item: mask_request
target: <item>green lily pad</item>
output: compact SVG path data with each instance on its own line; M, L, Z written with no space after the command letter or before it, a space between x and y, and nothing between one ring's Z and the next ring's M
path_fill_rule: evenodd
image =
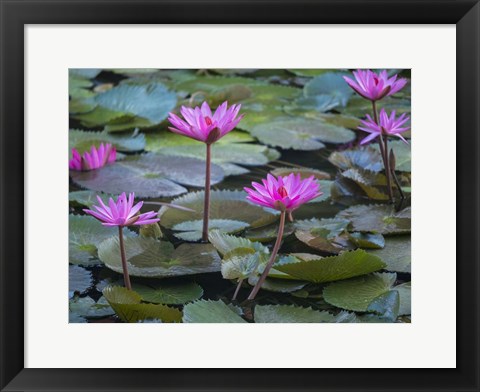
M337 218L350 220L354 231L378 233L386 235L395 234L409 233L411 229L411 211L409 207L399 212L395 211L393 206L389 205L356 205L344 210L337 214Z
M209 232L209 241L216 249L221 255L225 255L234 250L238 248L248 248L265 254L269 254L268 248L258 242L254 242L242 237L238 237L231 235L226 234L221 232L217 230L212 230L214 231Z
M97 247L102 241L113 236L118 235L118 228L103 226L99 221L92 217L87 215L82 216L70 214L69 217L69 263L90 266L101 264L97 257ZM135 236L135 233L127 229L124 232L124 236Z
M246 279L255 272L260 260L260 254L251 248L240 247L228 252L223 258L221 266L221 272L224 279Z
M203 219L198 220L187 221L179 223L173 226L171 230L178 231L173 234L178 238L188 241L199 241L202 237L203 223ZM235 220L221 219L209 219L209 230L217 230L226 233L234 233L242 230L249 226L248 223Z
M89 297L80 298L76 297L71 299L69 303L69 308L70 312L74 313L82 317L89 318L99 318L113 315L115 313L105 298L101 297L97 302Z
M350 99L347 106L344 108L340 108L343 114L345 114L362 118L367 114L372 114L372 103L364 98L357 95L353 95ZM392 110L396 110L397 114L410 113L411 109L411 101L408 99L402 99L390 97L386 97L381 100L377 102L377 110L380 111L383 107L389 114Z
M277 279L269 277L262 283L261 289L267 291L285 293L291 293L296 292L304 288L309 282L295 280L281 279ZM248 279L248 282L251 286L255 286L259 279L259 276L255 275L251 275Z
M236 77L206 76L196 75L195 77L176 84L174 89L177 91L186 91L190 93L200 92L211 93L222 88L239 85L249 87L257 85L264 85L267 83L250 78Z
M69 75L88 79L92 79L96 77L101 71L101 69L95 68L69 68Z
M69 193L69 199L70 205L77 207L86 207L90 208L93 204L98 204L97 195L101 198L104 203L108 203L109 198L116 198L115 195L106 194L90 191L84 190L86 191L75 191Z
M385 265L380 258L373 256L363 250L345 251L337 256L325 257L301 262L287 263L275 266L275 269L285 273L295 278L316 283L333 282L331 281L341 280L370 273L382 269Z
M310 97L329 96L336 100L340 106L345 107L353 93L353 90L348 85L343 78L344 74L336 72L329 72L315 77L305 85L303 90L305 97L310 98Z
M330 323L335 322L335 316L328 312L324 311L318 311L311 308L307 308L291 305L257 305L254 310L254 319L256 323Z
M135 193L137 197L146 198L175 196L187 192L185 188L179 184L190 186L204 186L205 168L203 162L194 158L180 157L173 157L165 155L150 153L133 157L103 167L99 169L85 172L70 172L71 179L81 187L100 192L119 194L126 191ZM211 169L211 184L215 184L223 180L223 170L216 165L212 164Z
M329 143L347 143L355 139L355 133L347 129L330 124L301 118L296 118L289 117L278 119L273 122L266 123L255 126L250 131L252 135L256 137L263 143L273 146L277 146L286 149L292 148L298 150L316 150L325 147L322 142Z
M411 172L411 146L400 140L389 140L388 146L389 152L392 148L394 152L396 165L395 168L396 171L407 172ZM377 144L375 147L380 155L379 148Z
M145 138L143 134L139 134L135 136L113 135L103 132L96 132L84 131L76 129L71 129L69 132L69 149L76 148L81 153L89 150L93 144L97 147L102 143L111 143L119 151L130 152L143 150L145 147Z
M345 170L353 168L360 168L368 171L377 173L383 170L383 162L379 150L374 148L372 145L367 147L362 147L352 150L336 151L332 153L328 159L331 163L340 169Z
M103 127L104 131L109 133L114 132L135 131L136 129L145 128L150 128L155 125L148 120L140 117L138 117L128 115L126 116L116 117L110 121Z
M325 301L337 307L344 309L363 312L367 311L370 304L378 297L392 290L398 290L400 298L400 306L399 315L408 314L410 305L410 285L408 284L393 287L396 277L396 273L376 273L364 276L330 284L324 289L323 294Z
M338 175L331 189L332 199L338 200L344 197L351 197L369 200L384 201L389 200L385 190L386 188L386 178L383 174L370 172L362 169L350 168Z
M378 314L382 318L386 319L389 322L395 322L398 316L400 300L398 291L394 290L391 290L377 297L368 305L367 312L372 312Z
M313 219L295 222L296 231L295 232L295 236L301 241L311 247L324 252L335 253L353 248L348 240L346 232L350 222L348 220L338 219L321 219L311 218Z
M245 231L244 236L246 238L253 241L263 242L267 242L277 238L278 234L278 223L274 223L269 225L253 229L249 229ZM294 232L294 227L290 222L286 222L283 234L283 238L286 238Z
M285 167L281 167L275 169L271 171L271 174L275 176L287 176L292 173L296 174L300 174L301 178L304 179L309 177L313 175L316 179L321 180L327 180L331 177L329 173L315 169L309 168L297 168Z
M221 301L201 300L185 305L183 312L183 323L245 323L246 321L239 316L234 310Z
M149 85L119 85L106 92L96 96L96 102L103 107L113 111L125 113L144 118L148 120L153 124L158 124L167 117L169 112L173 110L177 102L176 94L170 91L163 85L159 83L153 83Z
M129 274L133 276L158 278L187 275L220 271L220 259L214 248L209 244L181 244L176 250L171 243L164 241L160 241L150 238L135 237L125 238L126 255ZM98 254L100 259L104 262L107 267L119 273L123 273L120 254L118 237L112 237L102 242L99 246Z
M199 299L203 294L203 289L198 284L193 282L183 283L173 283L163 282L160 284L150 285L141 285L133 284L133 290L140 295L143 301L159 304L174 305L182 305Z
M91 288L93 284L93 280L91 272L81 267L74 265L69 265L69 287L70 297L74 293L83 294Z
M241 191L234 191L222 190L220 191L212 191L210 194L210 219L224 219L240 221L247 223L252 227L259 227L273 222L278 219L278 212L274 210L260 207L253 204L247 201L245 192ZM203 219L204 195L204 191L190 193L172 200L172 203L181 206L195 210L195 212L189 212L176 209L166 208L162 207L159 212L160 219L160 223L163 227L172 228L176 225L183 222Z
M103 290L103 294L106 299L117 315L122 321L130 323L135 323L146 320L161 320L161 322L181 322L182 318L182 312L177 309L165 305L155 304L147 304L141 303L141 298L139 294L133 291L122 287L114 286L108 286Z
M398 291L400 300L400 304L399 308L398 313L399 316L406 315L410 315L411 313L411 282L408 282L403 284L395 286L392 290L394 290Z
M381 234L363 233L355 232L349 234L349 240L356 246L360 248L367 249L382 249L385 245L385 238Z
M369 250L369 253L373 254L381 258L386 264L385 270L396 272L411 273L411 236L393 236L385 239L385 245L383 249L373 250Z

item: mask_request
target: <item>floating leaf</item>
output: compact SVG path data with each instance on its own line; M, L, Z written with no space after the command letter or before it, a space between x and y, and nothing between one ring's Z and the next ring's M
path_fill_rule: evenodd
M167 117L169 112L173 110L176 104L176 94L170 91L163 85L159 83L153 83L149 85L119 85L104 93L97 95L96 100L99 105L110 110L129 114L147 119L153 124L158 124Z
M301 118L283 118L275 121L255 126L250 132L262 142L269 145L281 147L285 149L291 148L299 150L315 150L325 147L322 142L331 143L347 143L355 139L355 133L347 129L330 124Z
M247 230L244 234L244 237L250 240L255 241L262 242L266 242L277 238L278 234L278 223L274 223L269 225ZM289 222L286 222L283 234L283 238L287 237L293 233L294 229L293 225Z
M159 278L173 276L189 275L201 273L216 272L220 271L220 259L214 248L209 244L183 244L175 249L171 243L164 241L160 241L150 238L134 237L136 238L125 238L126 255L129 273L132 276ZM118 237L113 237L106 240L99 245L98 255L107 267L119 273L123 273L119 248Z
M69 303L69 308L70 312L75 313L80 316L87 318L96 318L109 316L114 314L114 311L104 297L101 297L97 302L89 297L80 298L76 297L71 299Z
M97 220L90 216L69 215L69 262L72 264L80 264L86 266L96 265L100 263L97 258L97 246L104 240L118 234L118 228L104 226ZM123 232L125 236L134 236L134 233L127 229Z
M221 270L223 278L228 279L245 279L255 272L260 260L260 254L251 248L242 248L237 248L224 255L221 266Z
M76 148L81 153L90 150L91 146L94 145L98 147L101 143L110 143L115 146L117 150L126 152L139 151L145 149L145 138L143 134L139 134L135 136L113 135L103 132L96 132L84 131L76 129L71 129L69 132L69 149Z
M411 272L411 236L393 236L385 239L385 245L383 249L375 250L371 250L368 252L381 258L386 264L385 269L389 271L409 273Z
M314 218L309 220L297 221L295 224L296 229L295 236L301 241L311 247L325 252L334 253L353 248L347 238L346 231L350 223L348 220L338 219L319 219Z
M242 86L251 87L257 85L265 85L266 83L251 78L235 77L206 76L198 75L193 78L181 82L175 85L175 89L178 91L186 91L192 93L198 92L211 93L220 88L242 85Z
M381 234L363 233L354 232L349 234L349 240L356 246L360 248L377 249L382 249L385 245L385 238ZM377 256L381 258L378 254Z
M369 275L330 284L324 289L323 294L325 301L337 307L349 310L365 312L372 301L377 297L389 291L392 287L396 279L396 274L386 273L376 273Z
M261 286L261 289L267 291L285 293L292 293L302 289L307 285L307 282L294 280L283 279L267 278ZM259 279L259 276L252 275L248 278L248 282L251 286L255 286Z
M394 141L389 141L388 146L389 151L393 149L395 156L396 167L395 168L396 171L407 172L411 172L411 146L400 140L392 140ZM378 145L377 144L376 148L379 152Z
M214 246L221 255L224 255L238 248L248 248L254 251L258 251L262 253L269 253L268 249L260 243L251 241L245 238L235 236L226 234L216 230L209 232L209 239L210 243Z
M74 76L90 79L92 79L96 77L101 71L101 69L93 68L69 68L69 75Z
M382 318L386 319L389 322L395 322L398 316L400 299L398 291L392 290L384 293L373 299L371 303L367 306L367 312L373 312L377 314Z
M271 171L271 174L275 176L286 176L292 173L301 175L299 176L303 179L313 176L319 180L323 180L330 179L330 174L326 172L315 169L307 168L297 168L285 167L281 167L275 169Z
M90 207L94 204L98 204L97 195L101 198L104 203L108 203L109 198L117 198L113 195L104 194L92 191L75 191L69 193L69 201L71 205L83 207Z
M347 170L353 168L359 168L373 172L378 172L383 170L383 162L379 151L373 147L363 147L352 150L336 151L332 153L328 159L335 166L343 170Z
M277 219L278 212L274 210L259 207L247 201L245 197L245 192L239 191L231 191L223 190L221 191L212 191L210 194L210 219L226 219L239 221L247 223L252 227L259 227L271 223ZM159 213L161 219L160 224L164 227L171 228L180 223L187 221L203 219L204 191L190 193L172 200L172 203L181 206L187 207L196 211L195 213L174 209L162 207Z
M74 265L69 266L69 291L71 297L75 293L82 294L89 290L93 286L93 281L91 272L81 267Z
M356 205L338 213L337 218L350 220L354 231L378 233L383 234L394 234L409 233L411 229L411 219L410 206L397 213L392 205Z
M331 314L325 311L316 311L311 308L307 308L291 305L263 305L265 306L256 305L254 312L254 318L256 323L330 323L335 322L335 317Z
M357 95L353 95L350 99L347 106L344 108L340 108L343 114L345 114L362 118L367 114L372 114L372 105L370 101L363 98ZM396 110L397 114L410 113L411 109L411 101L408 99L402 99L391 97L385 97L377 102L377 110L380 111L383 107L389 114L392 110Z
M379 258L360 250L344 252L337 256L325 257L301 262L287 263L275 266L276 269L298 279L317 283L321 283L347 279L352 277L367 274L381 269L386 266Z
M177 231L174 235L178 238L188 241L199 241L202 237L203 219L198 220L188 221L179 223L173 226L171 230ZM242 230L249 226L248 223L235 220L221 219L209 219L209 230L217 230L226 233L234 233Z
M338 104L334 106L340 105L345 107L353 93L353 90L348 85L343 78L343 74L336 72L331 72L317 76L306 84L304 87L304 93L305 97L313 97L330 96L338 102Z
M81 122L84 127L91 128L99 127L117 119L125 117L125 113L121 112L114 111L101 107L97 105L93 110L83 113L72 115L73 118ZM88 99L88 103L95 102L93 97ZM134 118L131 115L130 118Z
M114 286L108 286L103 291L104 296L119 318L124 322L133 323L146 320L160 320L163 322L181 322L182 316L182 312L177 309L169 307L165 305L153 304L142 304L140 294L122 287Z
M399 316L406 315L410 315L411 313L411 281L394 287L391 289L398 291L400 300L400 305L399 310L398 312Z
M242 319L239 315L222 301L201 300L185 305L183 312L183 323L245 323L246 321Z
M85 172L70 172L73 181L81 187L101 192L119 194L126 191L135 193L137 197L146 198L175 196L186 192L185 188L177 183L189 186L204 186L205 168L203 162L193 158L181 157L173 157L165 155L149 153L137 157L133 157L114 164L107 165L99 169ZM212 184L217 183L223 179L223 170L215 165L211 165Z
M200 298L203 294L203 289L197 284L193 282L185 283L162 283L160 284L150 285L141 285L133 284L133 290L139 294L144 301L153 303L170 305L179 305L194 301Z

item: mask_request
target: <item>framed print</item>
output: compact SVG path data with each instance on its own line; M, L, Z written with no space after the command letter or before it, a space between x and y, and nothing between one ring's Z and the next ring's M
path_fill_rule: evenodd
M479 30L480 6L476 1L402 2L250 2L168 1L39 2L2 1L1 212L2 341L1 389L6 391L31 390L432 390L478 391L478 234Z

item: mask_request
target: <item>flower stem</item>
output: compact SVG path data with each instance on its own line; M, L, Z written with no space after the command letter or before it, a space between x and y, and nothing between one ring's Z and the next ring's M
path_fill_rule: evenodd
M385 172L386 176L388 193L390 202L393 202L393 194L391 185L391 181L389 165L388 160L388 151L386 143L386 138L384 144L383 135L381 134L378 138L379 147L384 165ZM379 126L377 110L375 101L372 101L373 114L375 123Z
M130 280L129 276L125 250L123 234L123 228L122 226L118 226L119 230L119 237L120 249L122 265L124 280L125 287L129 290L131 290L132 289Z
M206 172L205 179L204 202L204 214L203 221L202 242L208 242L209 213L210 205L210 187L211 165L211 144L206 143Z
M232 298L232 300L236 300L238 294L243 282L243 279L239 279L236 289Z
M268 274L274 263L279 249L282 241L284 231L285 223L286 212L282 210L280 217L280 222L277 237L270 259L267 264L260 278L257 282L249 295L248 300L253 300L257 294L268 275Z

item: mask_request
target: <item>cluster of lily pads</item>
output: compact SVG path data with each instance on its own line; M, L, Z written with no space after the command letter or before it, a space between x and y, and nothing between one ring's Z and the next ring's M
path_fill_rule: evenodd
M409 71L331 70L246 70L70 69L70 126L69 305L71 322L383 322L410 322L410 124ZM389 141L388 136L398 136L401 140Z

